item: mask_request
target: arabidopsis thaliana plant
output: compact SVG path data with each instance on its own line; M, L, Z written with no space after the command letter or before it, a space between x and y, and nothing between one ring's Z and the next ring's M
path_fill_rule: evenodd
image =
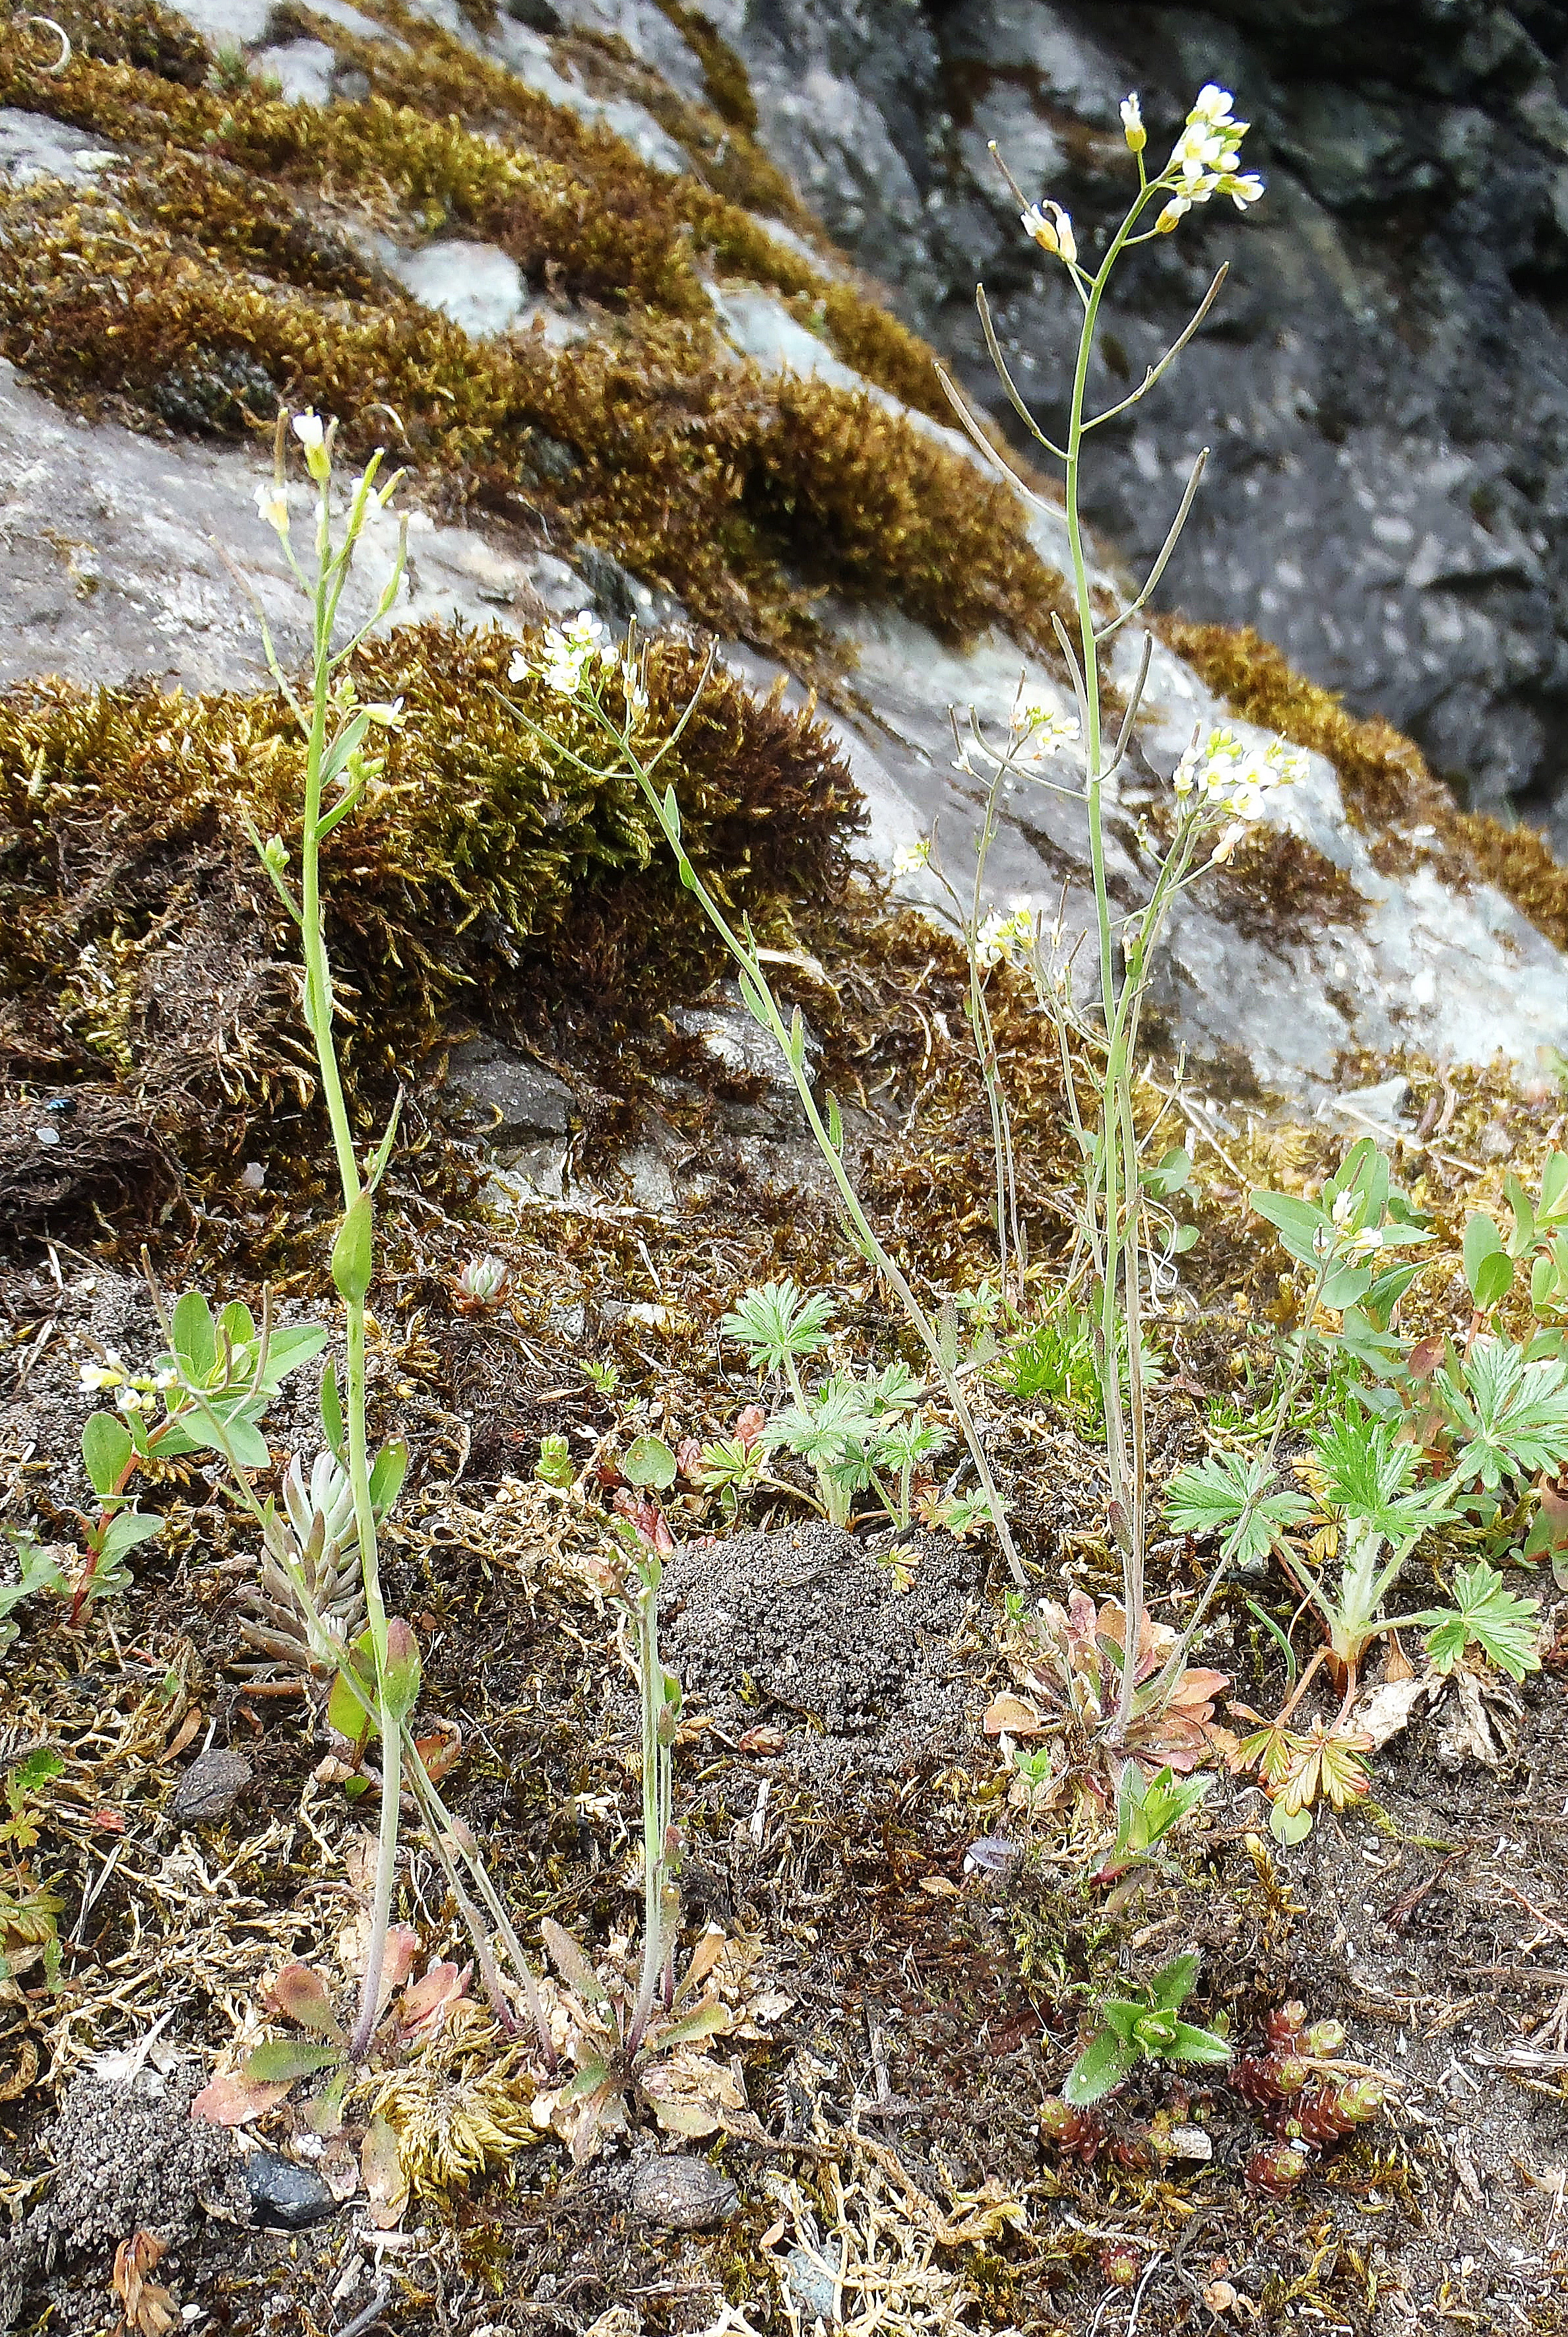
M1174 790L1181 803L1249 824L1263 816L1268 797L1278 787L1300 781L1306 775L1307 762L1304 754L1277 738L1261 747L1246 741L1229 727L1218 727L1191 743L1179 760L1173 779Z
M548 628L543 637L541 658L537 669L524 651L518 651L509 668L509 680L524 680L537 670L550 687L564 696L576 697L580 693L589 665L611 660L615 653L603 639L604 626L585 609L563 626Z
M1250 125L1232 117L1232 93L1211 83L1200 90L1162 176L1162 182L1173 184L1174 191L1155 220L1155 232L1170 233L1193 204L1206 201L1216 192L1229 195L1240 210L1259 200L1265 191L1262 180L1255 173L1239 171L1240 144Z

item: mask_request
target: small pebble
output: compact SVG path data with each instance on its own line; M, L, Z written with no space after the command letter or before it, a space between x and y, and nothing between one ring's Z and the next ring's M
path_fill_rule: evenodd
M172 1814L187 1823L216 1821L228 1814L254 1774L250 1764L238 1751L212 1745L197 1756L181 1778L171 1803Z
M834 2295L838 2279L823 2267L837 2262L842 2272L842 2244L838 2250L831 2244L822 2251L822 2264L800 2245L791 2250L784 2262L785 2277L798 2313L808 2322L819 2319L830 2324L835 2320Z
M735 2184L701 2159L678 2154L646 2159L634 2172L630 2190L631 2210L645 2221L672 2230L707 2230L724 2222L739 2205Z
M1213 2151L1213 2138L1205 2130L1194 2126L1178 2126L1171 2128L1168 2137L1169 2152L1172 2156L1187 2162L1203 2163L1212 2159Z
M60 1130L55 1127L46 1124L37 1128L36 1137L39 1143L47 1148L58 1146L61 1141Z
M255 2225L264 2229L302 2230L336 2214L339 2204L324 2180L314 2173L267 2150L252 2152L246 2160L245 2174Z

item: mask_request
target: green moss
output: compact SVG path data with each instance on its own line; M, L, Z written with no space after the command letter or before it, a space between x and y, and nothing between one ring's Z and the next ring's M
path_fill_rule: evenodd
M757 110L744 63L702 12L675 0L656 0L663 15L680 33L703 67L705 91L713 108L731 127L754 135L758 126Z
M1544 838L1527 828L1511 827L1487 816L1461 813L1415 744L1381 718L1356 718L1336 695L1296 674L1281 650L1254 632L1168 617L1159 621L1162 636L1245 719L1272 728L1295 744L1321 753L1336 766L1348 811L1358 826L1384 833L1373 852L1380 865L1393 866L1410 855L1398 832L1418 824L1435 828L1442 873L1447 881L1462 883L1478 875L1496 885L1547 938L1568 949L1568 870L1555 860Z

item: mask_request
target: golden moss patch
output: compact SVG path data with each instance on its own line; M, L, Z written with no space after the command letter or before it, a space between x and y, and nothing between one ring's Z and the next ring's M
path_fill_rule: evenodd
M111 1078L180 1129L229 1118L231 1134L253 1103L308 1084L293 987L282 964L292 946L258 878L242 820L289 836L300 793L300 742L279 698L77 689L57 682L0 693L0 811L7 836L0 868L0 983L10 1076L67 1082ZM477 983L492 1014L527 996L659 1005L701 986L717 963L711 934L678 883L637 790L623 777L591 781L536 738L508 701L522 707L586 758L598 735L538 680L508 681L513 636L409 628L367 646L355 670L366 696L404 698L409 725L391 740L383 780L324 854L332 942L349 998L365 1003L351 1049L363 1071L404 1059L431 1037L455 998ZM787 941L792 901L834 893L860 806L847 772L822 729L774 701L757 701L720 671L710 682L671 762L689 850L717 892ZM649 722L667 731L690 695L700 664L694 647L660 641L651 658Z
M1481 876L1495 885L1549 939L1568 949L1568 869L1556 861L1544 839L1529 828L1509 826L1487 815L1463 815L1414 743L1382 718L1355 718L1335 694L1297 675L1281 650L1253 631L1168 617L1158 620L1161 634L1242 718L1274 729L1296 745L1320 752L1335 765L1349 814L1359 827L1385 833L1373 856L1392 865L1407 852L1398 832L1418 824L1436 829L1442 875L1451 884Z

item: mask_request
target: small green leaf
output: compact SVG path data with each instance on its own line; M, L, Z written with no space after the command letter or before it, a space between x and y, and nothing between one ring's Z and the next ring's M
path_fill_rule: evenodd
M1312 1831L1313 1814L1309 1807L1292 1813L1277 1801L1271 1809L1270 1828L1275 1838L1286 1846L1291 1846L1304 1840Z
M176 1302L171 1317L172 1350L184 1364L189 1376L200 1385L208 1382L216 1365L218 1350L216 1330L211 1311L205 1296L197 1291L189 1291Z
M657 1437L643 1436L637 1439L620 1461L621 1473L632 1486L665 1491L673 1483L677 1473L676 1457L666 1443Z
M1155 1975L1149 1988L1152 2002L1161 2009L1173 2010L1183 2003L1195 1987L1199 1967L1199 1958L1195 1952L1189 1951L1171 1959Z
M1076 2060L1062 2088L1062 2097L1073 2107L1084 2107L1098 2100L1130 2072L1137 2058L1136 2049L1107 2031L1094 2039Z
M405 1480L410 1460L409 1446L404 1439L398 1437L389 1441L379 1452L370 1472L369 1487L372 1509L378 1521L387 1514L395 1503Z
M345 1425L335 1359L329 1355L323 1368L320 1387L319 1408L324 1434L328 1447L342 1466L346 1466Z
M834 1152L841 1155L843 1148L843 1130L842 1114L836 1096L830 1091L826 1098L827 1129L829 1141Z
M564 1981L583 2000L597 2007L609 2007L609 1999L593 1968L575 1941L553 1919L546 1918L541 1921L541 1933L547 1951Z
M374 1237L374 1198L368 1188L361 1189L339 1227L331 1254L331 1271L334 1283L344 1298L351 1305L364 1302L372 1280Z
M102 1498L112 1495L118 1489L134 1450L130 1433L117 1413L102 1411L91 1416L83 1429L82 1438L83 1456L93 1488Z
M132 1509L119 1511L107 1523L100 1547L104 1559L116 1560L136 1546L159 1535L163 1530L165 1521L160 1516L145 1514Z
M1435 1669L1445 1674L1453 1670L1470 1644L1479 1645L1486 1657L1517 1682L1541 1667L1537 1648L1539 1601L1518 1598L1505 1588L1503 1577L1482 1559L1458 1569L1455 1580L1456 1609L1426 1611L1410 1619L1420 1625L1432 1627L1426 1645Z
M1295 1197L1254 1188L1250 1196L1251 1207L1274 1227L1289 1254L1312 1266L1319 1263L1317 1237L1326 1230L1332 1232L1331 1222L1325 1211Z
M299 2039L287 2039L265 2042L252 2051L242 2067L244 2077L257 2084L287 2083L338 2064L342 2058L342 2048L334 2042L314 2045Z
M655 2040L660 2051L683 2043L723 2033L729 2028L732 2017L727 2008L718 1999L706 1999L688 2014L660 2029Z
M382 1671L382 1687L385 1702L394 1720L404 1720L417 1701L421 1684L422 1662L416 1637L411 1626L403 1618L394 1618L386 1624L386 1651Z
M1168 2057L1177 2060L1213 2063L1227 2062L1232 2057L1232 2049L1227 2040L1215 2032L1184 2022L1176 2022L1174 2038L1165 2049Z

